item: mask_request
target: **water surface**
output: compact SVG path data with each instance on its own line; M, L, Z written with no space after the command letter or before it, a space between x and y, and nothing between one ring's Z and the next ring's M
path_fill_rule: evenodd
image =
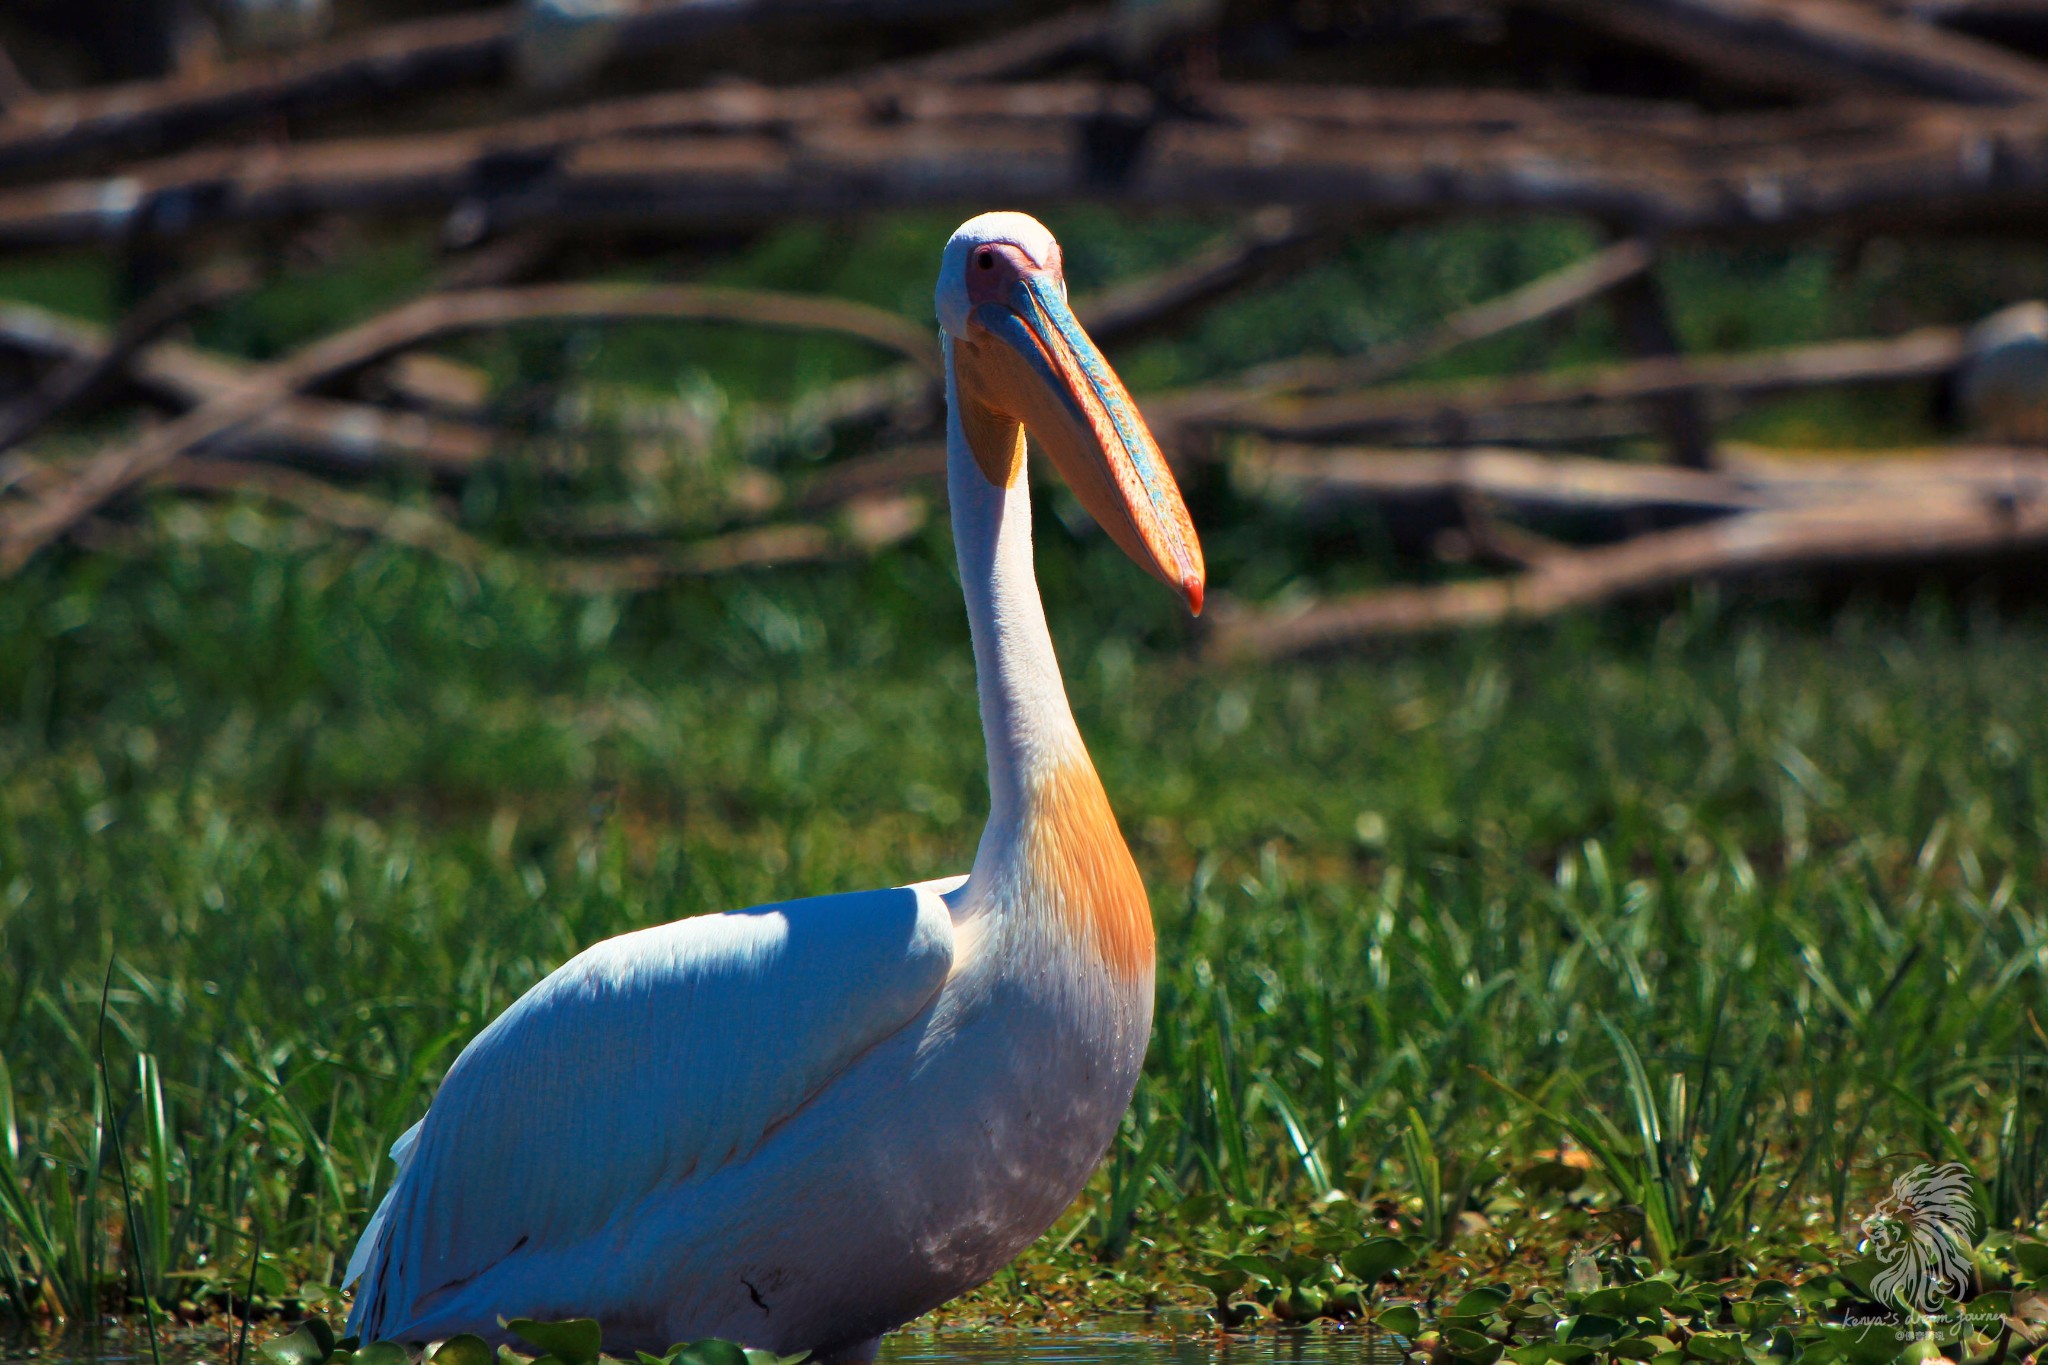
M879 1365L1180 1365L1390 1365L1402 1357L1387 1338L1354 1331L1318 1330L1238 1336L1199 1331L1191 1321L1180 1335L1169 1335L1156 1323L1133 1322L1073 1331L907 1331L885 1338ZM152 1365L147 1340L138 1332L115 1325L94 1340L76 1336L48 1339L0 1337L1 1365ZM200 1365L224 1361L229 1353L217 1332L168 1333L162 1355L163 1365ZM262 1357L251 1351L253 1365L266 1365Z

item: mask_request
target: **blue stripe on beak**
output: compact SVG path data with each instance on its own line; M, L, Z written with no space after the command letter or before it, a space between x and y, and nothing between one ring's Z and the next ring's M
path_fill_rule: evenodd
M1084 330L1049 275L1029 275L1021 279L1023 301L1032 307L1041 326L1058 333L1069 346L1097 401L1110 418L1156 513L1162 515L1179 500L1170 472L1146 434L1142 419L1129 401L1104 356Z

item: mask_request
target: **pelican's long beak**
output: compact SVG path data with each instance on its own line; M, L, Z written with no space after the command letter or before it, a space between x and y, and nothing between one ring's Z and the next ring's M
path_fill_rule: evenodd
M1202 611L1205 571L1200 545L1175 480L1134 401L1068 307L1058 276L1047 270L1020 271L996 297L973 306L968 340L955 342L954 365L963 426L982 471L998 486L1009 486L1022 468L1019 423L1049 456L1083 506L1137 564L1180 593L1193 614Z

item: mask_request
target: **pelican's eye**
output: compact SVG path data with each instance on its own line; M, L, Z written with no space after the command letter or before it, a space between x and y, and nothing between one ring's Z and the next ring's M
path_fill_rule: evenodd
M978 268L985 270L993 269L995 262L995 256L992 250L984 248L978 252L976 260Z

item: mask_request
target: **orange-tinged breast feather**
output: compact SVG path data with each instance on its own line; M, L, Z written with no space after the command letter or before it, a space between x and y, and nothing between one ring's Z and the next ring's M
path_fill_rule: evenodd
M1040 781L1031 817L1029 838L1033 867L1040 884L1054 897L1071 932L1093 947L1110 972L1120 980L1132 980L1153 965L1154 935L1148 897L1095 770L1084 758L1060 766Z

